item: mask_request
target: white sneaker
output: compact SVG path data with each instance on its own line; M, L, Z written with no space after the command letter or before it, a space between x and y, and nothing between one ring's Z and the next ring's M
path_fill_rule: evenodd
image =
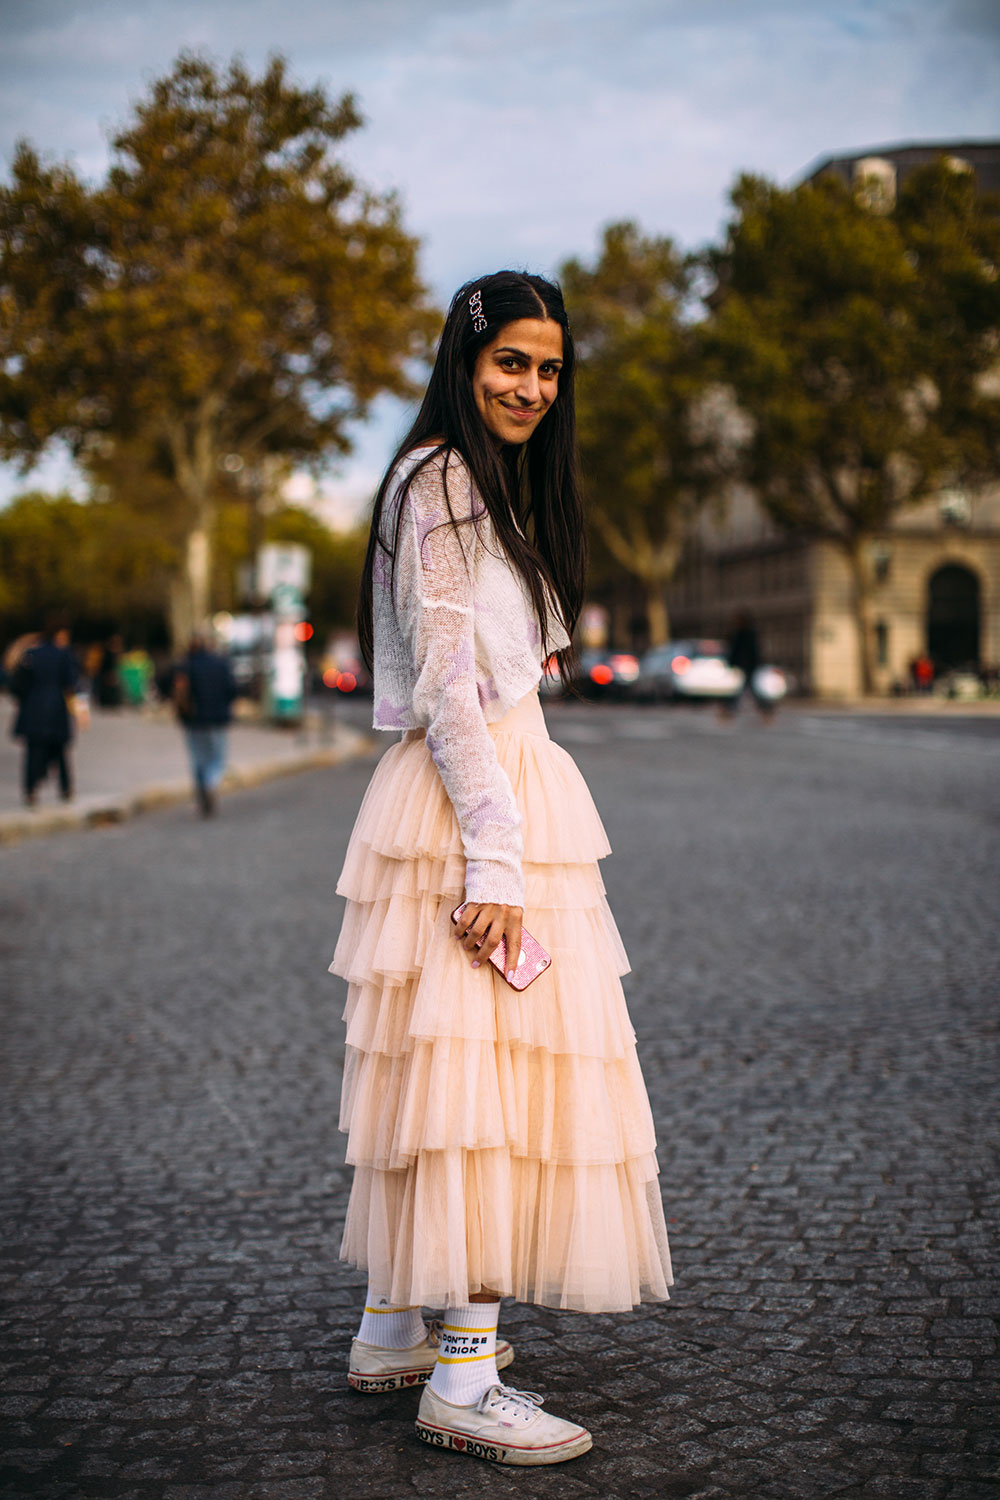
M530 1392L521 1392L503 1385L495 1385L473 1406L458 1406L442 1400L429 1386L423 1391L416 1423L417 1437L433 1446L449 1448L498 1463L525 1466L555 1464L578 1456L592 1448L591 1434L584 1428L541 1410L542 1397Z
M350 1386L361 1393L370 1394L387 1392L407 1387L424 1385L430 1378L439 1352L441 1319L430 1320L426 1337L421 1343L403 1350L388 1349L362 1342L356 1338L352 1341L348 1377ZM498 1339L496 1349L497 1366L504 1369L513 1361L514 1351L508 1341Z

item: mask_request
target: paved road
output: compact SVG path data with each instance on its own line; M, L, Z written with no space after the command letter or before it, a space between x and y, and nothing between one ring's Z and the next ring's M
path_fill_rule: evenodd
M635 969L627 984L662 1143L663 1184L678 1278L672 1302L624 1317L583 1318L512 1306L503 1322L519 1353L511 1377L594 1429L595 1451L568 1466L527 1476L423 1449L411 1436L414 1395L363 1399L346 1390L343 1371L362 1286L334 1261L347 1183L335 1126L342 989L325 972L339 919L333 881L371 762L311 773L232 797L214 825L176 807L118 827L28 843L0 854L6 1007L2 1102L5 1493L16 1500L353 1500L432 1496L653 1497L734 1500L979 1500L999 1493L998 1042L996 734L789 712L772 727L718 725L709 714L555 705L549 719L590 780L617 852L605 875Z

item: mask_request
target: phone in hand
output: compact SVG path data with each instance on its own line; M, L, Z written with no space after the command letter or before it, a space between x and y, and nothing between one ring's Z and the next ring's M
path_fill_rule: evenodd
M507 983L516 990L523 991L551 965L551 957L537 940L522 926L521 950L513 979L508 979L506 968L506 941L504 937L490 955L489 961L500 973ZM468 903L463 903L451 913L451 921L457 926Z

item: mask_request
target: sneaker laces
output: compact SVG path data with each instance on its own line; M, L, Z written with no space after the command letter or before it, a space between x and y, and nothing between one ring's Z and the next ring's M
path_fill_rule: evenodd
M544 1398L538 1393L518 1390L501 1383L493 1386L485 1392L476 1404L476 1409L484 1415L501 1413L513 1419L518 1419L527 1422L533 1420L543 1403Z

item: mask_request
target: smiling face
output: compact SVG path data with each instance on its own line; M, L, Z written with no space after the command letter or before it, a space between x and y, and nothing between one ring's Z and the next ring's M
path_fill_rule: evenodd
M472 378L476 404L489 431L502 444L524 444L531 436L557 396L559 375L563 362L563 339L560 324L550 319L520 319L505 325L494 339L481 350L476 360Z

